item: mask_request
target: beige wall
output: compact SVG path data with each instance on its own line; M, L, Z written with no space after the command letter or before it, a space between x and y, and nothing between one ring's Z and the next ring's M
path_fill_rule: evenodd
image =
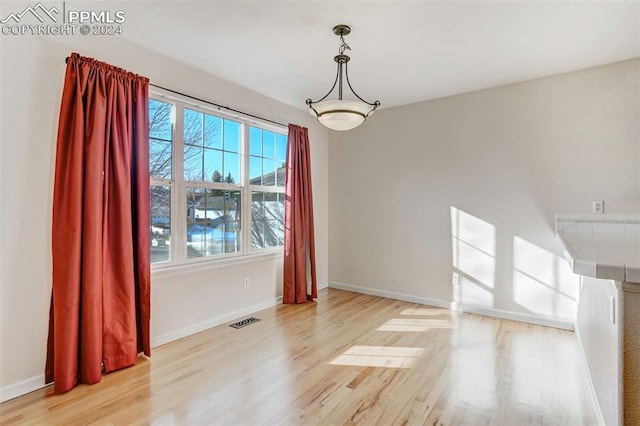
M330 187L330 285L442 305L454 300L482 312L535 321L543 319L570 325L576 317L577 279L568 269L554 231L554 214L560 212L591 212L591 200L605 200L607 213L639 212L640 195L638 119L639 107L639 62L635 60L376 112L366 124L350 132L331 132L329 153ZM452 286L454 272L458 274L460 288Z
M4 398L17 392L29 390L42 383L45 355L51 280L50 251L51 207L55 138L65 65L64 58L74 51L123 67L149 77L153 83L285 123L291 122L309 127L312 153L318 271L319 284L326 286L328 279L328 133L309 114L220 79L112 37L64 37L48 39L28 36L2 38L1 97L0 198L0 260L0 391ZM152 281L152 340L161 343L272 303L281 293L281 256L253 262L190 273L154 274ZM251 288L246 290L241 287L245 276L251 277Z

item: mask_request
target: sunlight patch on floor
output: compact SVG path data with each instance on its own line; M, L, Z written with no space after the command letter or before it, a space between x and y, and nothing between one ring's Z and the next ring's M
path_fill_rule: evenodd
M427 316L438 316L447 315L450 313L445 310L437 308L409 308L404 310L399 314L402 315Z
M335 365L364 366L371 367L402 368L410 368L419 357L424 353L424 349L411 347L363 346L355 345L333 360L328 364Z
M454 326L451 320L445 319L419 319L413 318L409 319L401 318L395 318L389 320L379 327L376 331L417 332L424 332L433 329L453 329Z

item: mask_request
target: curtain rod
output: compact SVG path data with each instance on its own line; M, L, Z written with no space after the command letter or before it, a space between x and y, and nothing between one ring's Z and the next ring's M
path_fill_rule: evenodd
M284 127L288 127L287 125L276 121L245 112L223 105L199 98L186 94L151 83L149 85L159 89L179 95L201 102L208 104L233 112L264 121ZM66 64L70 57L66 57L65 62Z
M257 119L264 121L284 127L288 127L287 125L276 121L242 111L223 105L199 98L157 85L149 83L149 85L166 91L186 97L197 101L209 104L228 111L234 112L239 114Z

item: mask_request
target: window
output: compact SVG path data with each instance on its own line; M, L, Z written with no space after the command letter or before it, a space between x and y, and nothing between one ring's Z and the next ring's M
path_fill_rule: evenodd
M150 192L151 196L150 202L151 218L151 262L170 262L171 220L172 169L173 149L173 108L171 104L150 99L149 104L149 145L150 155L149 160L151 184Z
M252 122L175 99L167 100L159 96L149 99L150 167L151 183L151 261L155 264L174 265L202 260L238 256L282 248L284 241L284 185L287 137L281 128Z
M250 160L249 164L251 197L252 201L252 249L258 249L284 245L284 184L287 136L252 126L250 130Z

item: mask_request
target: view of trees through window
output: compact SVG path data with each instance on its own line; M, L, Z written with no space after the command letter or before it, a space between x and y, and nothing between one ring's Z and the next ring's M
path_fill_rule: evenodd
M173 264L196 258L246 254L258 250L282 246L284 238L284 185L287 137L277 131L244 122L240 119L232 119L188 106L177 100L167 101L150 98L149 105L150 167L151 185L151 251L152 263L168 262ZM250 229L249 235L243 235L243 229ZM181 123L180 129L175 127L175 123ZM250 222L249 226L243 226L244 221Z
M151 218L151 262L165 262L170 260L171 208L171 189L173 150L173 120L171 104L150 99L149 104L149 167L151 182L151 198L150 202Z

